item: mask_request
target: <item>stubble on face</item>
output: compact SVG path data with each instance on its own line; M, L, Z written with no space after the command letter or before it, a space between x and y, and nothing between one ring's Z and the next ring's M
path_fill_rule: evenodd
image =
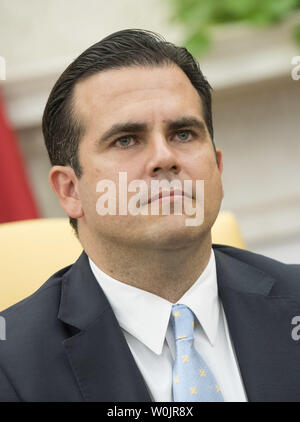
M74 97L76 110L86 129L85 134L80 143L79 159L84 173L78 182L84 213L79 224L83 244L85 239L93 239L94 244L106 241L111 245L116 244L133 248L156 249L176 249L189 246L207 236L219 210L222 197L222 187L220 173L216 163L214 148L206 127L205 137L200 131L192 142L184 144L173 142L166 130L166 122L188 115L204 121L201 101L197 92L185 74L176 66L151 68L127 68L106 71L92 76L77 84ZM185 222L186 216L165 215L153 216L111 215L99 216L96 211L97 194L96 185L99 180L109 179L115 182L118 188L118 172L127 172L129 182L135 179L145 180L148 186L153 178L175 180L205 180L204 223L198 227L186 227ZM126 121L134 121L145 123L147 130L137 134L138 143L127 149L113 147L114 138L110 143L100 144L99 139L112 125Z

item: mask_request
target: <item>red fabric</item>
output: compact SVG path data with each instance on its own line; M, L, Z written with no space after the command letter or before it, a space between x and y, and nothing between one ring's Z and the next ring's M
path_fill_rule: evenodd
M0 93L0 223L20 220L31 219L39 217L39 212L28 183L25 171L15 135L7 120L5 113L3 100Z

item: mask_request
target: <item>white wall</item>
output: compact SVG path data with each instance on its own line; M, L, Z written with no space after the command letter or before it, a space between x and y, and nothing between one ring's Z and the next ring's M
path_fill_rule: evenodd
M289 77L282 78L216 92L214 104L215 138L216 143L224 152L224 168L223 177L225 193L223 207L231 210L236 214L250 249L273 255L273 250L277 257L282 244L282 259L287 260L287 251L290 247L295 250L292 258L300 263L300 120L300 81L294 81Z
M168 12L166 6L168 2L159 0L69 0L0 0L0 55L5 56L7 61L8 78L11 72L18 72L18 66L31 68L35 66L42 67L44 62L45 66L66 61L74 58L86 48L112 32L130 27L141 27L145 29L157 30L163 35L173 36L178 32L165 22Z

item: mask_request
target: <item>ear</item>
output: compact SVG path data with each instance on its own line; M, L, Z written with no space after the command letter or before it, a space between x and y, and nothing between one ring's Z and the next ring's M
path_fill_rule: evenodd
M218 166L220 173L221 175L223 171L223 164L222 155L222 151L218 148L216 148L216 150ZM222 198L224 198L224 194L223 183L222 186Z
M221 174L223 171L223 166L222 155L222 151L218 148L216 148L216 152L217 156L218 167Z
M52 189L56 195L59 201L61 206L64 210L69 216L77 219L83 216L83 211L80 198L78 187L78 180L73 169L69 166L53 166L50 171L49 176L49 182Z

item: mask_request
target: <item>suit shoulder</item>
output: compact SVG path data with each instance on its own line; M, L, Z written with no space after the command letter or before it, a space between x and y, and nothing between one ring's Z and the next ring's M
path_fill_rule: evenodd
M36 292L19 302L1 312L0 316L4 317L5 325L6 340L0 342L0 363L13 367L18 361L20 365L25 365L29 355L38 358L35 354L42 349L50 342L55 343L57 339L64 337L63 325L57 317L60 305L62 282L63 276L70 270L71 265L60 270L51 276ZM51 331L51 337L47 336ZM20 350L22 350L22 354L20 356Z
M290 286L293 288L300 289L300 265L296 264L287 264L266 256L246 250L224 245L214 244L213 248L216 253L220 252L230 256L248 265L255 267L260 270L271 276L276 280L284 282L285 287Z
M15 391L30 395L30 389L39 389L41 378L49 379L57 377L65 370L63 347L63 342L70 333L69 327L58 318L58 314L61 300L61 294L64 277L73 265L62 269L51 276L36 292L0 313L4 320L5 339L0 342L0 385L0 399L18 401ZM35 393L37 398L39 393Z

